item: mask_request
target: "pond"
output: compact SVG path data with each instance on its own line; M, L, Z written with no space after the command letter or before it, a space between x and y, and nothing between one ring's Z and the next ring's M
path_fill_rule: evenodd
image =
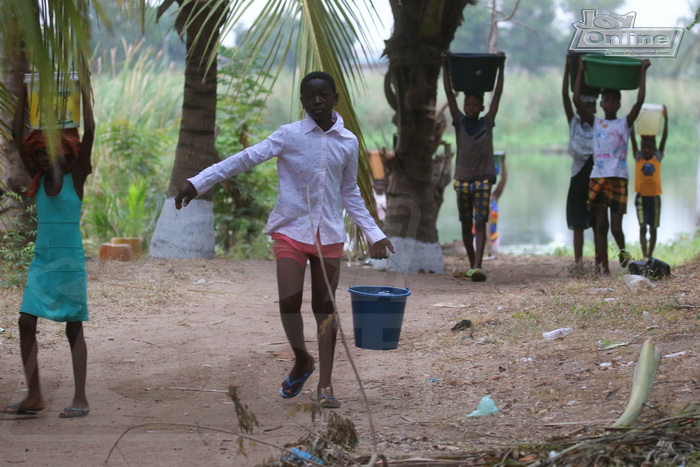
M559 247L572 245L572 233L567 227L565 209L570 176L571 158L564 154L535 154L513 150L507 153L508 180L499 204L499 220L500 250L505 253L550 252ZM666 156L662 163L662 212L657 242L664 243L674 240L679 234L695 232L697 161L697 148L666 150ZM448 185L445 191L445 201L439 214L437 224L441 245L461 238L460 227L457 213L456 200L452 186ZM628 245L639 243L639 227L634 206L634 181L632 173L630 181L630 193L627 212L622 222ZM590 228L586 233L586 242L593 242Z

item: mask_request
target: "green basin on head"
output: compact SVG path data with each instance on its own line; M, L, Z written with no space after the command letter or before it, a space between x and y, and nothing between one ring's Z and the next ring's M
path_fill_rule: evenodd
M628 57L593 55L585 55L583 59L585 66L584 76L586 84L592 87L604 89L629 90L635 89L639 87L640 75L642 61L639 59Z

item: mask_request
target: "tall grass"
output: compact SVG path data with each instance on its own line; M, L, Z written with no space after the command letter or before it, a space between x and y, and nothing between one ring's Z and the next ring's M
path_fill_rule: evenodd
M180 120L184 79L182 71L165 61L160 53L134 45L124 44L125 60L100 66L93 79L95 105L96 137L93 152L93 174L88 180L84 202L84 218L83 227L88 250L95 250L100 243L108 241L113 236L139 236L146 244L149 240L167 184L174 159Z
M93 80L95 103L95 119L98 124L115 120L126 120L137 126L147 129L154 130L177 127L181 114L184 79L183 70L176 68L173 63L168 63L162 53L148 48L144 49L140 43L134 45L124 44L125 61L121 62L112 62L106 65L101 64Z

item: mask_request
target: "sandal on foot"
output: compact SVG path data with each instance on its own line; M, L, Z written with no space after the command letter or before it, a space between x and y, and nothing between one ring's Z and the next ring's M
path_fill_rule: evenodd
M64 409L59 413L59 418L78 418L87 416L90 412L90 409L77 408L73 407L68 407Z
M32 416L37 414L38 410L29 409L24 406L20 403L13 403L5 406L1 411L2 413L10 415L19 416Z
M292 398L297 396L302 390L304 385L307 380L315 370L315 366L312 366L310 370L300 378L292 382L288 375L280 388L279 393L281 397L286 398ZM289 394L284 391L286 390L290 390L298 384L298 388L293 393Z
M466 274L473 282L481 282L486 281L487 277L486 275L481 269L477 268L473 268L473 269L468 270Z
M332 388L325 388L318 392L317 401L319 405L323 408L341 408L341 402L337 398L332 395Z
M632 257L630 253L624 249L623 249L619 251L619 261L622 268L626 268L631 260L632 260Z

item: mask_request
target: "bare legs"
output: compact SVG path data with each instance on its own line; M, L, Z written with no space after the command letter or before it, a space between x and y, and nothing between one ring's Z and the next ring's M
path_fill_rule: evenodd
M604 206L594 206L593 210L595 217L594 238L596 255L596 263L604 274L609 274L608 245L607 241L608 229L611 232L619 250L625 250L625 236L622 227L622 222L624 214L620 212L610 212L610 222L608 219L608 207Z
M487 236L486 233L486 222L476 222L474 229L475 231L475 236L472 232L473 226L472 222L462 222L462 236L469 260L470 264L470 268L481 268L484 254Z
M82 322L70 322L66 324L66 335L69 341L71 350L75 387L74 397L70 407L77 409L89 409L89 405L86 397L86 393L85 389L86 385L87 363L87 348L84 336Z
M609 228L609 224L606 206L594 206L593 209L596 221L596 233L595 238L596 266L600 268L602 273L609 274L609 267L607 246L607 236Z
M289 381L298 380L314 366L314 359L308 352L305 345L303 320L301 313L305 268L292 259L280 257L277 261L277 278L278 282L280 314L284 330L295 357L295 364L289 374ZM317 331L320 373L318 386L319 390L331 386L331 382L337 333L337 329L334 319L333 297L338 284L339 274L340 258L325 259L325 266L331 287L329 293L319 258L312 257L310 261L312 297L312 308L317 326ZM291 395L297 389L296 385L286 389L285 393Z
M644 258L652 258L656 242L657 234L657 229L653 226L649 226L649 238L647 243L647 228L646 224L640 224L640 242L643 255Z
M46 408L41 393L38 363L38 345L36 337L37 317L26 313L21 313L18 321L20 336L20 348L28 389L27 397L19 403L17 411L25 410L38 411ZM87 349L83 332L82 322L71 322L66 324L66 332L71 350L75 390L73 400L70 407L80 409L89 410L89 405L86 397Z
M624 232L622 227L623 213L617 212L610 212L610 229L614 239L617 245L619 250L625 250L625 237Z
M37 411L45 408L41 392L40 385L38 363L38 347L36 337L37 316L21 313L18 321L20 336L20 347L21 355L28 387L28 396L18 404L24 409Z
M577 262L581 261L583 256L584 234L584 230L585 230L583 226L575 226L573 229L573 244L575 261Z
M461 223L462 237L463 241L469 260L470 264L470 268L474 268L475 262L474 236L472 231L473 225L471 221Z

